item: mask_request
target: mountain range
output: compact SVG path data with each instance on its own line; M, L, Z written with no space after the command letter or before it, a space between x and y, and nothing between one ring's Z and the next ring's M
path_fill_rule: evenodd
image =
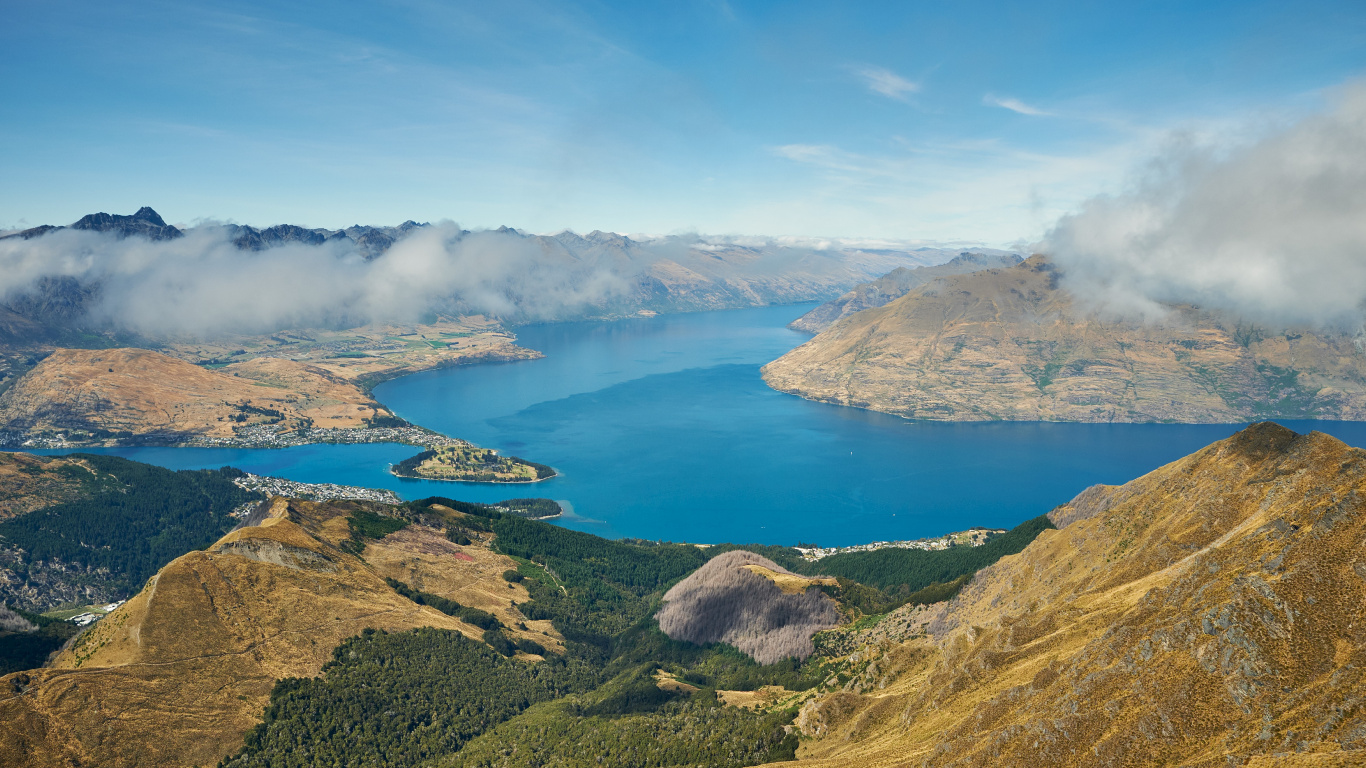
M133 215L91 214L68 226L35 227L0 238L0 250L14 265L15 282L0 285L0 350L124 344L153 345L171 333L137 329L120 319L121 308L109 306L109 292L133 290L130 280L163 290L194 278L176 271L196 258L223 259L220 243L242 252L242 269L261 269L278 279L280 265L301 257L309 263L298 279L335 287L334 300L296 312L284 330L312 327L346 328L390 319L385 312L413 313L413 306L453 316L485 315L513 324L530 321L621 317L640 313L708 310L828 299L863 281L902 266L923 266L949 260L957 251L922 247L893 248L790 243L767 239L717 238L683 235L637 239L611 232L532 234L508 227L482 231L463 230L448 223L432 225L409 221L393 227L356 226L335 230L284 224L261 229L237 224L205 223L183 230L165 223L155 211L145 206ZM463 264L445 277L451 289L386 308L345 295L369 291L376 275L406 273L415 257L428 268ZM153 247L127 263L114 255L116 242L145 237ZM335 277L308 254L325 254L339 266L353 259L374 264L374 270L340 269ZM68 242L60 238L66 231L88 231L111 239ZM266 268L265 254L277 255L276 266ZM80 258L58 258L69 250ZM405 255L393 255L401 243Z

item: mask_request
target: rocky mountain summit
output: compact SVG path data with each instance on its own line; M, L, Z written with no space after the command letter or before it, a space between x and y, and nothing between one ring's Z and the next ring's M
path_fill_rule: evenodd
M993 251L964 252L944 264L912 268L900 267L875 280L860 284L838 298L821 305L789 324L790 329L819 333L843 318L861 311L882 306L918 287L941 277L978 271L983 269L1009 267L1020 263L1023 259L1016 254Z
M144 206L132 215L120 215L101 212L86 215L69 226L70 229L112 233L120 237L141 236L155 241L170 240L183 237L184 233L179 229L166 223L156 211L149 207ZM27 240L67 228L63 226L43 225L1 237L0 239L17 238Z
M1063 286L1056 267L1043 256L1034 256L1019 265L936 279L883 306L851 315L762 369L766 382L776 389L812 399L882 411L912 418L960 421L1015 420L1106 422L1243 422L1263 418L1366 419L1366 360L1354 335L1299 328L1271 329L1190 306L1170 306L1164 318L1146 320L1117 318L1079 304Z
M278 225L262 229L236 224L226 225L234 245L243 250L258 251L293 243L311 246L317 246L329 243L339 243L359 252L368 260L376 258L385 252L396 242L416 230L430 225L409 220L397 226L378 227L357 225L337 230L318 228L310 229L295 225Z
M336 230L285 224L260 229L251 226L232 224L220 225L228 230L231 240L239 249L257 251L293 243L315 246L331 242L342 242L372 258L379 256L400 239L416 229L429 226L409 220L397 226L366 226L358 225ZM156 241L176 239L185 236L183 231L166 223L154 209L144 206L131 216L100 212L87 215L70 225L69 229L112 233L120 237L139 236ZM42 225L4 236L0 239L15 238L28 240L68 228L67 226Z

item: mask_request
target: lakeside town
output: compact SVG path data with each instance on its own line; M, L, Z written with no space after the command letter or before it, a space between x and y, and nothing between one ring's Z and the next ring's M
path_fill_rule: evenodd
M469 443L418 427L311 428L289 429L279 425L258 424L237 428L232 437L189 436L179 433L145 434L132 437L102 438L65 432L31 434L13 431L0 432L0 449L66 449L88 447L154 446L233 448L284 448L315 444L399 443L429 449L469 445Z
M431 449L452 446L467 446L467 442L415 426L396 427L324 428L313 427L290 430L276 425L260 424L238 428L232 438L196 437L182 444L189 447L281 448L323 443L339 444L398 443Z
M393 505L402 504L402 499L389 489L376 489L327 483L306 483L270 476L262 476L248 473L232 482L245 490L263 493L268 497L280 496L315 501L348 500L370 501ZM254 502L238 506L230 515L241 519L258 505Z
M1006 529L995 529L975 527L964 531L956 532L938 537L911 540L889 541L880 541L857 545L827 548L795 546L806 560L813 561L834 555L857 552L867 552L890 548L930 550L942 550L957 546L981 546L994 536L1005 533Z

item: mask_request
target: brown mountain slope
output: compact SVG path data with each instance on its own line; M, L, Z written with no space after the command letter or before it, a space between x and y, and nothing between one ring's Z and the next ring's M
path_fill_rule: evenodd
M58 503L73 501L88 495L89 491L82 479L98 479L98 473L81 459L37 456L21 453L0 452L0 520L19 516Z
M277 420L289 426L310 420L317 427L351 428L364 426L364 419L390 413L355 385L318 367L278 358L259 358L213 371L166 355L142 349L122 348L105 350L58 349L0 396L0 428L30 433L83 431L97 435L116 433L175 442L197 437L233 437L233 427Z
M1058 287L1055 271L1043 257L1035 256L1018 266L940 279L881 307L854 314L762 369L765 379L773 388L812 399L883 411L912 418L952 420L1009 420L1235 422L1266 418L1366 419L1366 359L1351 337L1299 331L1274 335L1187 307L1174 308L1165 320L1148 324L1105 320L1077 309L1068 293Z
M1014 254L992 254L964 252L944 264L914 268L900 267L874 280L860 284L838 298L820 305L788 325L791 329L819 333L845 317L864 310L882 306L918 287L940 278L953 275L964 274L989 268L1008 267L1020 263L1021 258Z
M508 624L521 620L509 603L528 599L523 587L509 588L499 574L516 563L479 545L456 547L437 529L414 524L366 547L364 561L342 551L336 544L349 535L345 514L359 508L384 508L351 502L314 503L277 499L260 525L232 532L206 551L188 553L169 564L136 596L83 635L48 668L0 679L0 765L57 766L168 766L211 765L241 745L244 732L257 722L277 678L316 675L339 642L367 627L400 630L423 626L454 629L478 639L482 630L400 596L386 585L383 576L400 577L430 592L494 612Z
M1319 433L1301 435L1265 422L1122 486L1093 488L1053 514L1064 527L1042 533L1027 549L983 571L930 623L928 638L865 651L873 660L867 673L842 692L807 706L799 721L808 731L824 735L803 751L816 765L933 766L1366 765L1366 461L1366 453Z

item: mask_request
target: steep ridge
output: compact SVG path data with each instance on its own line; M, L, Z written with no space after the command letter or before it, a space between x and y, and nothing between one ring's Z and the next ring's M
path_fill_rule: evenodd
M319 367L279 358L258 358L213 371L151 350L124 349L99 350L57 349L0 396L0 429L33 434L79 430L95 438L115 436L174 442L200 437L232 438L235 427L260 423L340 428L364 427L366 418L392 415L357 386Z
M1023 260L1017 255L1010 253L963 252L945 264L912 268L900 267L875 280L860 284L838 298L820 305L788 325L791 329L815 333L819 333L845 317L864 310L882 306L920 286L942 277L973 272L983 269L1014 266Z
M0 678L0 764L42 766L93 765L123 766L209 765L241 747L243 734L257 722L277 678L316 675L341 641L368 628L402 630L425 626L456 630L470 638L481 639L483 630L397 594L383 579L393 573L420 584L423 590L493 612L510 625L521 618L510 603L526 601L526 589L504 583L500 574L516 563L478 543L459 548L447 541L441 531L416 523L367 546L359 559L339 546L351 535L346 518L353 512L383 508L359 502L313 503L276 498L254 526L233 531L206 551L190 552L165 567L133 598L78 638L50 667ZM527 631L542 640L559 640Z
M822 767L858 763L865 766L1340 765L1366 763L1366 453L1319 433L1302 435L1264 422L1120 487L1095 487L1053 513L1061 529L1045 531L1025 550L983 571L930 621L928 638L866 650L872 672L847 690L808 705L798 723L823 737L803 751Z
M951 420L1051 420L1097 422L1235 422L1266 418L1366 419L1366 359L1351 336L1294 329L1275 332L1188 307L1172 307L1167 318L1149 323L1113 320L1082 310L1059 284L1057 271L1044 257L1034 256L1015 268L986 270L937 280L879 308L854 314L762 369L766 381L776 389L812 399L872 409L912 418Z

